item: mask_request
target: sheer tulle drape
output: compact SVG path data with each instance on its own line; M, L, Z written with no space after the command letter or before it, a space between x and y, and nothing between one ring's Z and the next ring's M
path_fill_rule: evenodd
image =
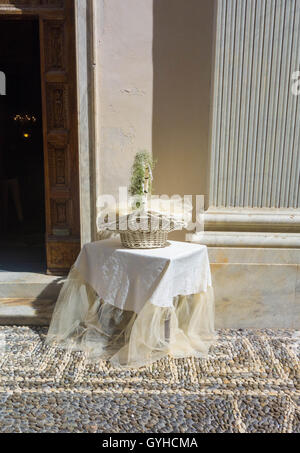
M79 272L73 267L63 287L56 305L47 337L47 343L55 343L67 348L85 351L92 360L109 359L113 365L127 367L138 367L149 364L169 354L174 357L203 356L207 355L210 345L215 341L214 326L214 304L213 289L209 287L207 292L189 296L179 296L174 298L173 307L160 307L147 302L144 307L138 314L119 309L101 300L94 290L83 280Z

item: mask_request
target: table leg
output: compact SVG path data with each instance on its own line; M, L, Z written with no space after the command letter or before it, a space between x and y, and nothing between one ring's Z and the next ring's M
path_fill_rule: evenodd
M165 322L164 328L165 332L165 341L168 342L170 341L170 319L166 319Z

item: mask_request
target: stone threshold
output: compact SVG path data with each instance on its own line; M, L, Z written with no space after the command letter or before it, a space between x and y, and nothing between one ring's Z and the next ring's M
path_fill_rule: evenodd
M45 326L49 325L55 304L55 300L51 299L21 298L2 298L0 301L0 325L26 325Z
M55 304L60 291L65 280L65 277L53 276L38 273L16 272L0 272L0 325L49 325Z

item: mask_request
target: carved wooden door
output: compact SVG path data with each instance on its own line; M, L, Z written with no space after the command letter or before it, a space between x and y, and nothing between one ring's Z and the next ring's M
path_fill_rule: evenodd
M43 111L46 210L46 245L48 273L59 274L67 272L74 262L80 249L79 189L78 162L78 152L76 82L75 33L74 4L73 0L66 0L62 3L63 7L57 14L39 14L40 28L42 89Z

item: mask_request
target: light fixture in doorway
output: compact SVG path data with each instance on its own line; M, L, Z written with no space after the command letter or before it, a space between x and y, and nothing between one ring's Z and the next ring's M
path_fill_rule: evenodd
M14 117L14 121L15 121L21 124L33 124L37 122L37 120L36 116L29 114L16 114Z
M34 126L35 126L37 122L37 118L36 115L27 113L24 113L20 114L16 114L13 119L19 128L19 130L23 139L27 141L31 138L32 134L32 130Z

